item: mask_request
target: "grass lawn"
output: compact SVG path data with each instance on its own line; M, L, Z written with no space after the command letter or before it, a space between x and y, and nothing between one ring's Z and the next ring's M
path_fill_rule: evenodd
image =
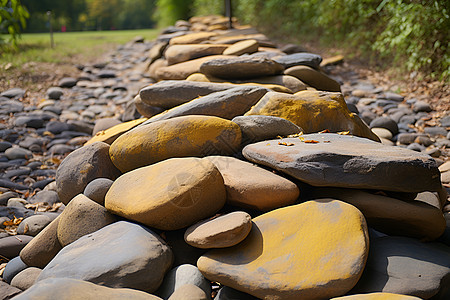
M0 66L4 66L9 63L14 67L18 67L27 62L38 62L61 63L69 62L73 59L84 61L90 61L97 58L117 45L128 42L137 36L142 36L147 40L153 40L157 35L159 30L153 29L146 29L142 30L99 31L79 32L66 32L64 33L58 32L53 35L55 46L52 50L50 46L50 33L22 34L21 38L18 43L19 47L18 51L7 49L0 54Z
M53 35L55 47L50 47L50 33L26 34L22 34L21 38L18 42L18 50L14 50L10 48L0 48L0 91L15 87L20 87L35 90L40 90L46 86L45 81L54 80L60 75L68 76L74 68L75 64L87 64L101 60L106 53L115 49L118 45L127 43L137 36L141 36L148 40L152 40L156 38L159 32L159 29L142 29L138 30L97 31L83 32L58 32ZM43 84L42 88L37 85Z

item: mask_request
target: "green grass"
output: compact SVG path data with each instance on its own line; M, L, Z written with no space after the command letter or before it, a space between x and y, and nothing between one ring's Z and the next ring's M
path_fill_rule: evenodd
M26 34L22 34L18 44L18 50L7 48L0 48L0 68L3 68L10 63L12 67L17 68L28 62L64 63L89 62L98 58L106 52L112 50L118 45L131 41L135 36L142 36L147 40L152 40L157 37L158 29L145 29L143 30L100 31L55 33L53 36L55 45L54 49L50 47L50 33Z

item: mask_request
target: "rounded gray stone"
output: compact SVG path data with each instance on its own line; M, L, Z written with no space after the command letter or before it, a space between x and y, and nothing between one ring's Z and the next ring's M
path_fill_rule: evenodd
M106 178L97 178L92 181L88 184L84 190L83 194L92 200L100 204L100 205L104 205L105 197L106 194L109 189L113 183L113 180Z
M27 201L30 203L47 203L50 205L60 202L59 199L58 195L55 191L49 190L44 190L38 192L32 197Z
M21 159L29 159L33 157L33 156L32 152L26 149L19 147L13 147L6 149L5 153L6 157L10 160Z
M16 274L29 267L21 260L20 256L16 256L16 257L10 260L7 264L3 272L2 276L3 280L9 284Z
M179 288L183 286L188 284L196 286L203 290L206 295L210 295L211 291L210 282L204 278L204 277L197 267L189 264L184 264L174 268L167 273L162 284L156 293L159 296L164 299L168 298Z
M35 215L27 218L20 223L17 229L17 233L19 234L23 234L33 236L35 236L41 231L52 221L48 216L42 215Z
M389 117L378 117L370 122L370 128L384 128L389 130L392 134L392 135L396 135L398 132L399 131L397 123Z
M47 95L49 99L58 100L60 99L63 94L63 90L59 87L50 87L47 91Z

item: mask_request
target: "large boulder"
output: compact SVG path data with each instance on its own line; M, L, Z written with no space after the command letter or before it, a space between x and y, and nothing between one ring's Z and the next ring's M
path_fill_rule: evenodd
M107 226L93 233L83 237L63 248L49 264L43 269L37 281L44 280L48 278L70 278L88 281L110 287L119 288L126 287L145 291L150 293L156 290L162 282L165 273L170 269L173 258L171 250L159 236L150 230L140 225L124 221L120 221Z
M198 221L213 215L225 204L226 194L221 174L209 160L197 158L173 158L149 166L136 169L126 173L117 179L110 188L105 197L105 207L110 211L116 214L152 227L164 230L176 230L189 226Z
M331 133L311 134L304 135L299 138L290 138L260 142L246 146L243 150L243 155L250 161L270 167L283 172L313 186L325 186L375 189L391 191L407 192L438 191L441 187L439 172L436 163L430 156L407 149L389 146L366 139L348 135L342 135Z
M312 201L275 210L253 219L253 227L248 237L241 243L233 247L209 251L198 260L198 268L208 279L261 298L270 299L323 299L342 295L349 291L357 282L363 271L368 253L368 236L366 224L363 216L354 206L335 200Z
M289 120L303 129L305 133L312 133L327 130L331 132L349 131L352 135L368 138L376 141L380 140L356 114L350 112L341 93L334 93L315 91L301 91L292 95L284 93L271 92L266 94L246 115L266 115L280 117Z
M228 120L216 117L208 116L184 116L140 126L120 136L110 147L110 155L113 162L121 171L125 172L170 158L177 157L188 157L192 156L199 157L218 154L226 155L230 155L237 151L241 142L241 133L238 125Z

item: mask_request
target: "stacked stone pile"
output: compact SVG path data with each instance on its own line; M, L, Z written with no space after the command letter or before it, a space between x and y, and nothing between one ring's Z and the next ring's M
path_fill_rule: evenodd
M253 28L235 23L233 29L227 29L227 18L209 15L178 22L164 31L154 42L146 43L139 39L121 48L110 63L84 67L81 78L61 80L60 87L49 90L47 100L34 107L22 107L17 94L2 102L2 109L13 117L2 131L3 170L0 215L6 236L0 239L0 253L8 262L3 270L0 295L4 299L19 294L14 299L54 298L63 299L104 297L126 299L450 299L450 230L446 222L450 217L446 185L450 180L450 167L447 159L447 118L440 119L441 126L425 127L431 108L424 103L387 91L379 90L364 81L342 82L342 78L327 75L342 58L323 59L294 45L279 47ZM56 145L67 149L51 151Z

